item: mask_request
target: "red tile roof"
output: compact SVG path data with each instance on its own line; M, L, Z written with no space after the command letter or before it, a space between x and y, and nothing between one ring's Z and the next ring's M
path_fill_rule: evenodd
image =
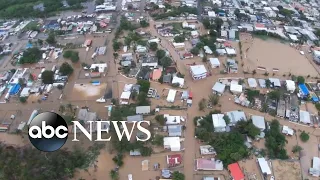
M232 163L234 164L229 164L228 166L229 172L230 170L231 176L232 176L234 180L244 180L244 175L240 168L239 164L237 163Z
M178 165L182 163L182 156L179 154L176 154L172 155L168 155L167 158L167 164L171 166L173 166Z

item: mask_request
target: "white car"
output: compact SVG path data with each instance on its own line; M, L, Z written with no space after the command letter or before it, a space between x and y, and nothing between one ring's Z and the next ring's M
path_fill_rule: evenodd
M306 54L302 51L300 51L300 54L302 55Z
M128 180L133 180L132 174L128 174Z

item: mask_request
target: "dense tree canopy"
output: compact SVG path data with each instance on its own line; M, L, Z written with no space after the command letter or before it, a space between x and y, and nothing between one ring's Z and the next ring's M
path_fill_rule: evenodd
M158 49L158 44L156 42L152 42L149 44L150 50L155 51Z
M43 83L46 84L53 84L54 78L54 72L49 70L46 70L42 73L41 78Z
M19 63L22 64L30 64L38 62L42 57L42 53L41 50L36 47L32 48L30 48L25 51L24 50L23 56L20 60Z
M160 59L166 56L166 52L164 50L160 49L158 51L157 49L156 56L159 60Z
M64 7L62 1L42 0L13 0L15 1L7 0L0 0L1 7L0 8L0 17L5 18L16 18L37 17L43 17L50 16L55 14L55 12L71 9L81 9L82 7L80 3L87 1L85 0L67 0L69 7ZM43 8L42 9L41 4L43 4Z
M270 158L288 159L287 153L285 149L286 139L284 135L280 132L280 124L278 120L273 120L270 124L270 130L268 131L267 132L265 137L266 139L265 145L268 151L268 154Z
M27 180L59 179L62 180L72 179L74 172L76 168L86 168L98 155L102 145L97 144L86 151L78 149L71 152L63 150L58 151L49 153L43 153L33 148L17 148L12 146L8 147L1 145L0 148L0 156L2 160L0 164L1 174L2 179L12 180L16 179Z
M60 66L59 72L63 75L69 75L73 73L73 69L71 65L69 63L65 62Z
M68 50L63 53L63 57L69 59L74 63L78 62L80 58L79 57L79 52L70 50Z
M140 85L140 92L143 92L148 93L150 86L150 82L145 80L138 80L137 84Z

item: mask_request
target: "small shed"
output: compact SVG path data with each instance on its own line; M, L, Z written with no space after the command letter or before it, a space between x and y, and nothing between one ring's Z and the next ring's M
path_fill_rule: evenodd
M266 88L266 80L264 79L258 79L259 85L261 88Z
M136 109L136 114L149 114L151 111L151 107L149 106L137 106Z
M171 89L170 88L167 98L167 102L173 103L175 100L176 92L178 91Z
M230 86L230 91L235 94L238 94L242 93L243 88L242 85L232 83Z
M291 80L286 80L285 83L286 83L286 87L287 91L290 91L288 92L293 93L295 90L296 89L295 82Z
M170 125L166 128L168 128L168 133L170 137L173 137L182 136L182 125Z
M216 82L212 88L213 93L215 94L222 95L224 93L225 89L225 84L219 83L221 82Z
M226 130L226 126L227 126L225 121L223 117L224 117L224 114L212 114L212 119L214 130L214 132L225 132Z
M269 78L270 83L271 81L272 87L276 88L277 87L281 87L281 83L279 79L277 78Z
M264 117L260 116L257 116L253 115L255 116L251 116L252 122L254 125L262 131L265 130L266 127L265 123L265 121Z
M179 84L179 86L181 89L184 85L184 81L185 82L184 78L182 78L175 76L174 78L173 76L172 83L173 84Z
M305 124L310 124L311 122L310 117L310 113L306 111L300 110L300 122L304 123Z
M209 58L210 64L212 68L219 68L220 66L220 62L218 58Z
M256 79L252 78L248 78L248 84L250 88L256 88L257 87L257 83Z
M271 175L271 171L267 161L266 162L265 158L258 158L257 160L259 165L262 172L262 174L264 174Z

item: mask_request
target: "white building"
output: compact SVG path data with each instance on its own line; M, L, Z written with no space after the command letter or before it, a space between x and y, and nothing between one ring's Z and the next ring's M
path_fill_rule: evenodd
M185 48L185 43L181 42L183 43L172 43L174 48L179 49Z
M236 50L232 48L225 48L227 55L231 56L235 56L236 54Z
M212 118L214 130L214 132L225 132L226 130L226 126L227 126L225 121L223 117L224 117L224 114L212 114Z
M212 68L219 68L220 66L220 62L218 58L209 58L210 64Z
M184 120L182 116L172 116L168 114L165 114L163 115L166 120L166 125L177 125L181 123L181 121L185 121Z
M294 130L290 128L287 126L283 126L282 132L283 134L293 136L294 134Z
M203 79L207 77L208 73L204 65L193 65L195 66L190 66L190 72L192 76L192 77L194 80L198 80Z
M167 102L173 103L175 100L176 92L178 91L171 89L170 88L167 98Z
M313 59L316 63L320 64L320 51L316 50L313 50Z
M257 87L257 83L256 79L252 78L248 78L248 84L250 88L256 88Z
M287 90L288 91L291 93L293 93L295 90L296 89L295 82L291 80L287 80L285 81Z
M130 97L131 93L132 92L126 91L128 92L122 92L121 96L120 97L120 104L128 104L129 102Z
M229 126L230 125L235 125L237 122L242 120L245 121L247 120L245 113L242 111L231 111L226 113L230 120Z
M173 84L179 84L179 86L181 89L184 85L184 81L185 83L184 78L182 78L175 76L174 78L173 76L172 83Z
M256 116L255 115L251 116L252 121L253 125L254 125L262 131L264 131L266 128L265 120L264 117L260 116Z
M226 85L219 82L216 82L212 88L214 94L220 95L220 96L224 93Z
M230 83L230 91L235 94L239 94L242 93L243 88L242 85L232 83L231 85Z
M207 46L204 46L204 50L206 54L213 54L212 50Z
M163 139L164 145L164 149L170 149L172 151L179 151L181 150L180 137L164 137Z
M272 87L276 88L277 87L281 87L281 84L280 79L276 78L269 78L270 83L271 81Z
M258 158L257 160L259 165L263 175L264 174L270 175L272 174L268 163L265 159L266 158Z
M310 117L310 113L306 111L300 110L300 122L304 123L305 124L310 124L311 122Z
M99 71L101 73L103 73L107 67L107 64L105 63L101 63L103 64L92 64L90 68L91 70L95 70L97 67Z
M320 158L318 157L313 157L312 162L312 168L309 169L309 173L313 176L318 177L320 176Z

